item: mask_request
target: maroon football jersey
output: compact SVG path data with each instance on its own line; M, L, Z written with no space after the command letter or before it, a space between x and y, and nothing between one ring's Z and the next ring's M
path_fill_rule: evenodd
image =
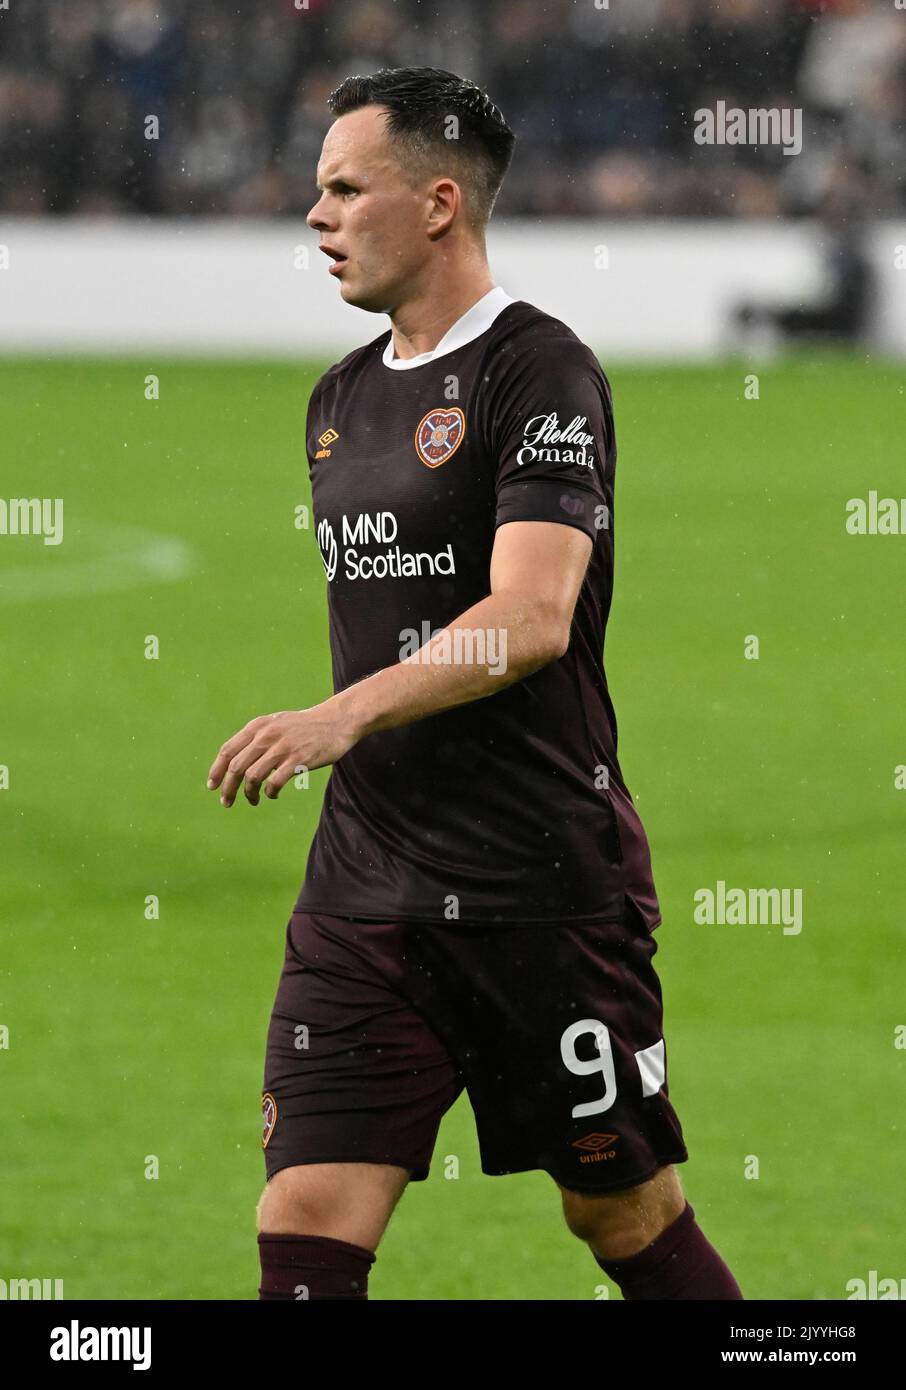
M427 360L395 370L390 330L347 356L319 379L308 406L307 441L316 531L326 573L333 677L336 692L401 659L490 592L489 569L496 528L512 521L554 522L583 530L594 541L565 656L497 694L362 740L332 768L296 909L370 919L501 924L607 920L619 917L630 894L652 929L660 920L646 837L618 767L616 722L603 668L603 646L613 582L613 494L616 451L610 387L595 356L564 323L495 289L472 312L491 307L490 325L464 343L449 334ZM503 657L489 634L488 661Z

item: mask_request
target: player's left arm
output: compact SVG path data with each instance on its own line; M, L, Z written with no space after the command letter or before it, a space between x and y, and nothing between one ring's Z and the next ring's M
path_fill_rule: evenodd
M222 787L221 802L232 805L243 781L246 799L257 805L262 784L268 796L274 799L287 781L301 769L315 769L335 762L367 735L405 725L443 711L493 695L564 655L568 647L573 613L593 547L589 533L564 522L514 520L498 526L491 559L490 594L446 626L416 652L309 709L284 711L252 720L222 747L209 772L208 788Z

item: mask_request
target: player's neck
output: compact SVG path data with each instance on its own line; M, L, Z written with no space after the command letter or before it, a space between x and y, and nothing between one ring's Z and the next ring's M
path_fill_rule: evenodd
M488 267L486 263L481 266L470 267L467 273L459 275L445 274L443 281L434 283L422 290L391 313L391 318L394 355L401 359L408 359L434 350L448 331L459 319L495 286Z

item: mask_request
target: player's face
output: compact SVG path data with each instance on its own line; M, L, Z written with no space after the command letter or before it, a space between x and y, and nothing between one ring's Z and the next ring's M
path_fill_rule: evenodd
M326 135L316 177L322 195L306 217L309 225L320 233L321 243L332 263L328 270L339 282L343 300L368 311L391 313L412 290L431 248L425 230L429 201L425 191L416 190L409 184L385 132L384 107L365 107L338 118Z

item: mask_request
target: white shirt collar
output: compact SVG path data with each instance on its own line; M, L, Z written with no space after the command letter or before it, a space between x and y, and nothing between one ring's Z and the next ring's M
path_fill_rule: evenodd
M489 291L466 311L447 331L434 349L412 358L402 359L394 357L394 345L392 333L384 350L382 360L387 367L396 370L405 370L422 365L459 348L470 342L488 329L502 310L509 304L516 301L498 286Z

